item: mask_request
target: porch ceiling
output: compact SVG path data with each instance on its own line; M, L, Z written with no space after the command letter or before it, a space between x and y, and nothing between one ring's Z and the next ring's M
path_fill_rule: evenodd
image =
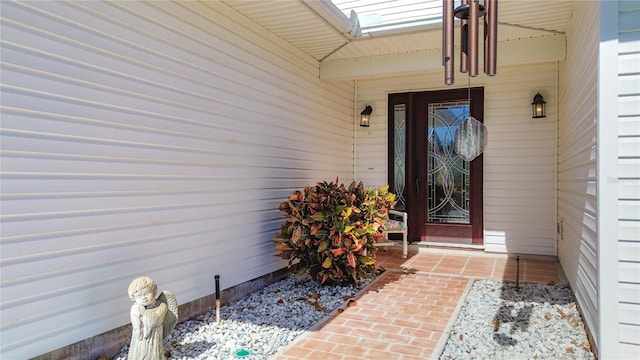
M338 2L340 9L329 0L298 0L276 1L250 0L223 0L226 4L245 16L311 56L325 66L323 78L334 79L359 78L368 75L361 72L343 71L351 66L359 66L371 59L382 59L382 63L389 67L389 58L393 56L401 58L404 63L425 62L425 56L433 58L441 46L441 24L421 24L393 30L361 33L353 18L349 18L344 14L349 12L349 2ZM504 51L521 51L535 44L539 50L548 47L557 48L564 40L564 33L572 12L572 2L551 0L526 1L516 0L499 0L498 31L499 57L514 58ZM419 2L432 13L436 9L441 13L441 0ZM380 0L367 0L366 5L370 10L372 5L384 2ZM330 69L335 69L336 65L343 70L337 74ZM407 1L397 1L399 8L406 5ZM364 8L355 9L363 13L360 17L366 16ZM556 50L550 58L559 57ZM404 72L412 72L410 66ZM522 55L516 57L522 59Z

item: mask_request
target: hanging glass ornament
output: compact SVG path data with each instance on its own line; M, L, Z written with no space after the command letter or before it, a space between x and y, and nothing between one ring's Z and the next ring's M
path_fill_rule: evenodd
M460 124L456 130L454 146L454 151L462 158L466 161L471 161L484 152L487 142L487 129L485 125L471 116L469 116Z

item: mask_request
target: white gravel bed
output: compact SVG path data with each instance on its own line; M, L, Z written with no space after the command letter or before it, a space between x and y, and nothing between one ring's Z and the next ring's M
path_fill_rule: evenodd
M586 334L584 325L576 306L575 300L569 287L564 285L520 282L520 290L515 290L515 282L506 282L486 280L477 280L472 285L453 327L440 359L594 359Z
M268 286L260 291L250 294L231 304L222 306L220 310L221 324L216 323L215 309L177 325L164 347L171 352L167 359L204 359L227 360L242 358L248 360L260 360L267 359L281 350L305 331L334 310L344 305L376 277L372 275L351 286L321 286L307 276L290 275L286 278ZM114 359L119 360L126 360L128 347L126 345Z
M568 286L552 284L528 283L521 282L519 291L515 291L515 283L485 280L476 280L465 299L440 358L449 359L594 359L572 292ZM376 277L364 279L354 286L322 286L305 276L290 275L286 278L221 308L221 324L216 324L215 309L178 325L164 345L170 353L168 359L184 360L201 359L230 360L241 358L249 360L266 360L282 350L299 336L334 310L344 305ZM127 349L126 345L114 360L127 360Z

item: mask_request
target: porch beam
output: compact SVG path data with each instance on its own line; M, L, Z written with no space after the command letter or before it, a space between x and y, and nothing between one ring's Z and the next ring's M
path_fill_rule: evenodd
M442 64L442 49L437 49L408 53L393 54L377 56L336 60L326 60L320 64L320 79L325 80L350 80L413 74L428 71L444 71ZM498 42L498 76L500 66L530 63L534 63L563 60L566 54L565 35L555 35L536 38ZM479 59L483 59L481 48ZM456 59L456 64L461 60Z

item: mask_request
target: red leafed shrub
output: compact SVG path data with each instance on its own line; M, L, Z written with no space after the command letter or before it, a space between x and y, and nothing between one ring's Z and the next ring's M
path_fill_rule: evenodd
M361 181L358 185L354 182L347 188L337 182L320 182L313 186L306 186L303 192L295 190L288 200L279 204L279 210L285 213L285 221L281 226L278 234L273 239L279 252L278 256L288 260L290 265L296 266L299 273L307 273L315 280L325 284L335 284L352 283L369 273L375 272L375 252L374 243L383 236L381 232L384 221L388 216L388 209L395 204L395 194L388 192L388 186L375 188L365 188Z

